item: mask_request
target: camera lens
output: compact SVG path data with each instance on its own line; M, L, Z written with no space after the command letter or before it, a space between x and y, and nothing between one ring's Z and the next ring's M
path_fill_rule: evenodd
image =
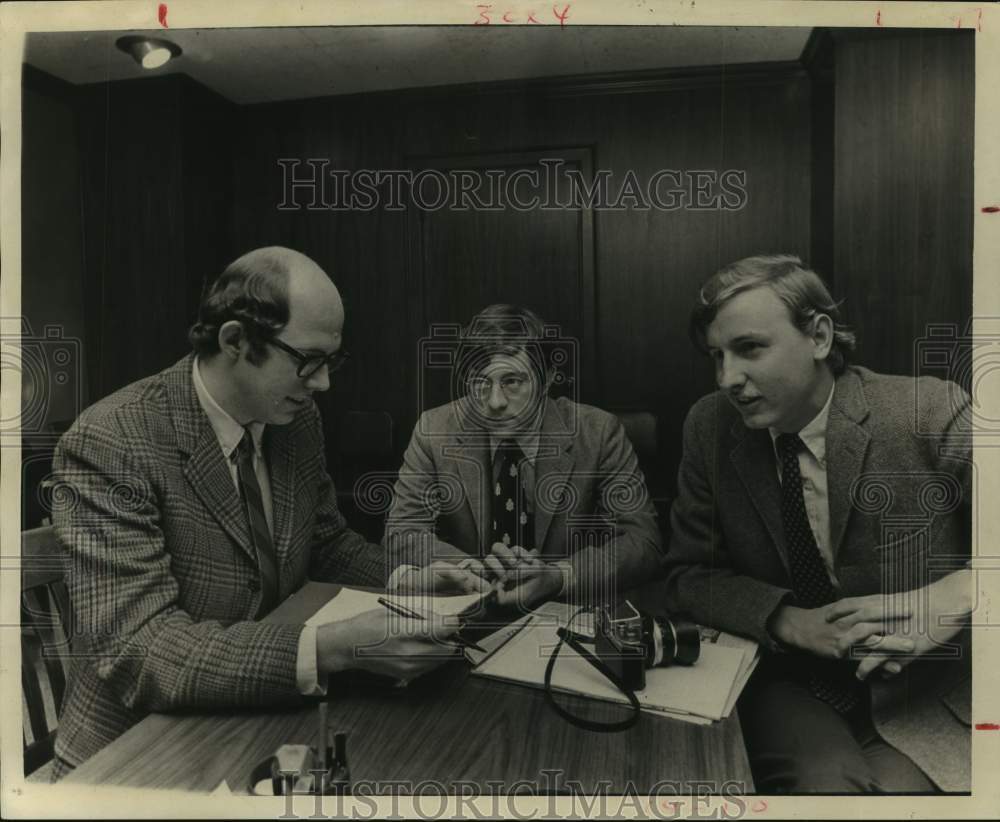
M649 637L652 646L647 649L647 667L669 666L674 664L691 665L700 657L700 637L697 626L689 622L674 622L662 616L652 616Z

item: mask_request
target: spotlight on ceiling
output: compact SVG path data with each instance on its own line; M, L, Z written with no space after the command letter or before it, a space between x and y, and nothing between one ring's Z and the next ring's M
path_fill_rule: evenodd
M138 36L123 36L116 41L116 46L121 50L129 54L145 69L153 69L161 67L171 59L180 55L182 51L180 47L173 43L165 40Z

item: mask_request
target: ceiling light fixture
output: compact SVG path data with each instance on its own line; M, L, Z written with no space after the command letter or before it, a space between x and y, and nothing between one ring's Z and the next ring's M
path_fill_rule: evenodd
M145 69L153 69L161 67L171 59L180 55L182 51L180 47L173 43L165 40L138 36L123 36L116 41L116 46L121 50L129 54Z

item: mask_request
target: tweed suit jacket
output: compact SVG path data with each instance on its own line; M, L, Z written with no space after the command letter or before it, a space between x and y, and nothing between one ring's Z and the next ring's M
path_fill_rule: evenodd
M68 583L75 623L71 672L56 741L56 754L75 768L151 711L248 706L297 700L296 659L301 625L272 625L253 621L261 596L260 572L245 514L215 434L194 393L191 354L163 372L123 388L86 410L60 441L55 457L55 530L68 555ZM317 408L311 402L288 425L265 428L264 449L271 477L280 596L284 598L310 579L383 586L386 576L383 551L349 529L337 507L334 488L325 468L322 432Z
M887 376L851 366L836 381L828 422L826 451L831 540L841 597L913 590L967 565L971 544L971 452L969 399L958 386L936 379ZM672 535L667 556L667 595L669 607L688 612L700 622L755 638L767 651L782 652L766 629L767 620L791 591L773 446L768 430L749 430L721 392L699 399L686 418L677 497L671 512ZM873 720L882 737L916 762L942 789L956 791L969 790L970 650L967 628L955 641L957 658L916 660L890 681L872 677Z
M535 462L534 517L534 545L548 560L567 559L572 563L576 583L566 595L582 600L606 598L647 579L662 566L662 537L635 453L618 419L612 414L562 398L546 399ZM436 558L487 556L491 547L492 462L489 437L465 399L425 412L416 424L396 485L383 541L394 561L422 566Z

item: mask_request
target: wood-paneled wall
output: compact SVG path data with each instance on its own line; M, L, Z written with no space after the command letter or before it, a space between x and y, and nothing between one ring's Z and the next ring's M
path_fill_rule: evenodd
M237 146L234 233L238 250L269 243L289 244L311 255L333 276L346 298L349 345L356 355L324 402L335 418L338 409L386 410L397 423L395 448L401 453L418 413L418 338L430 322L467 322L470 316L424 316L420 282L406 276L408 261L407 214L393 211L281 211L283 173L278 158L329 158L331 169L406 169L414 158L476 156L581 146L589 151L595 169L610 170L616 187L630 170L644 183L658 170L745 170L748 201L742 210L593 210L594 321L587 344L596 360L580 395L603 407L651 410L661 418L661 479L670 484L678 455L680 423L694 399L713 388L710 365L694 352L686 336L689 310L700 283L724 263L751 253L785 251L808 256L810 241L810 87L804 71L783 64L764 70L701 73L636 85L610 83L544 84L518 88L370 95L243 108ZM507 301L528 299L517 285L523 272L510 271ZM565 303L576 302L575 283L551 282L552 290L567 289ZM469 278L477 276L468 251Z
M230 233L232 179L230 103L184 76L173 76L81 87L78 102L82 162L82 214L86 269L87 348L92 397L98 398L130 382L160 370L190 350L185 331L192 322L204 282L217 276L232 253Z
M418 342L432 323L465 323L479 300L528 301L581 338L580 396L608 409L644 409L659 416L660 454L647 464L668 494L679 455L679 427L692 402L713 387L711 369L687 341L688 311L700 285L718 266L752 253L799 253L830 279L860 337L860 360L880 370L911 373L913 343L927 322L966 322L971 310L973 38L960 32L837 32L819 71L781 64L384 93L239 107L180 75L77 88L87 353L91 399L164 367L188 349L185 335L202 289L237 253L277 242L315 257L340 286L347 308L346 344L355 356L320 401L328 426L328 455L335 469L342 458L337 425L352 412L373 412L360 427L391 419L395 426L379 467L396 468L420 407ZM279 159L327 159L335 170L403 169L549 154L566 156L612 174L613 188L631 171L643 183L660 169L746 172L747 201L740 210L591 210L588 215L534 220L530 211L502 222L435 215L414 234L414 210L281 210L283 174ZM513 247L511 232L530 241Z
M963 331L972 311L973 169L975 42L973 31L885 31L836 37L834 230L836 291L845 300L844 311L859 336L858 360L878 371L916 374L915 344L930 323L954 323Z

